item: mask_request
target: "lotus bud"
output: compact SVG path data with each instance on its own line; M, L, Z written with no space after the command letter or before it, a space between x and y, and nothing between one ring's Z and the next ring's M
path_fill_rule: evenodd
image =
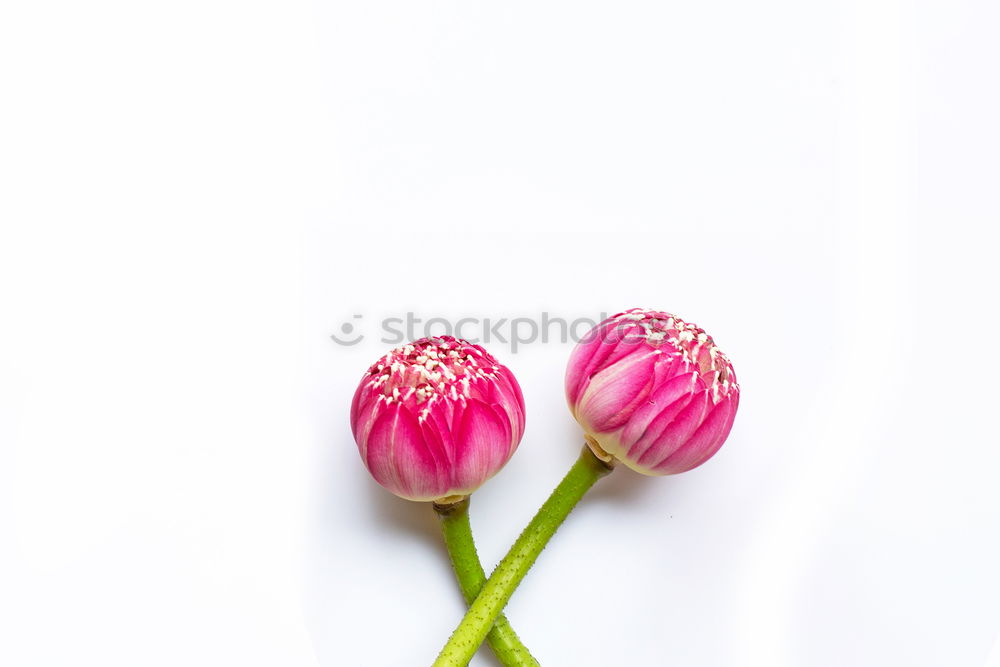
M525 428L525 410L522 392L512 373L481 347L449 336L421 339L392 350L369 368L355 393L351 410L351 426L363 461L376 481L394 494L410 500L440 501L468 495L501 469L516 450Z
M569 362L565 379L567 400L574 416L585 431L589 443L599 456L613 457L638 472L649 475L667 475L688 471L704 463L721 447L731 430L739 402L739 386L731 363L705 331L668 313L644 309L632 309L601 322L576 345Z

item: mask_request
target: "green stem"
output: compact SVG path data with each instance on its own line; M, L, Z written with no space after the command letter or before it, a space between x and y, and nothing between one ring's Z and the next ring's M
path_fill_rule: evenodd
M461 591L467 604L471 604L476 598L486 581L486 576L477 553L469 521L469 498L466 497L460 501L445 505L434 504L434 508L441 520L445 544L456 574ZM538 663L523 644L503 614L499 614L486 636L486 641L504 667L540 667Z
M555 532L573 508L598 479L610 472L612 466L598 459L586 445L579 458L542 506L491 575L438 656L432 667L464 667L470 661L514 591Z

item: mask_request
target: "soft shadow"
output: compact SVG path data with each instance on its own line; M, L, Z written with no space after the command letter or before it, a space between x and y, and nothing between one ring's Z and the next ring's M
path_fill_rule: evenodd
M445 558L446 552L443 546L440 525L430 502L415 502L402 499L387 491L372 481L367 486L370 502L364 504L366 509L370 513L375 522L385 525L387 529L411 535L419 540L434 545Z
M431 503L410 501L399 498L380 486L370 477L357 457L355 442L348 432L329 439L337 442L335 446L323 448L321 472L323 479L321 486L323 490L319 497L320 512L325 518L344 511L343 496L334 471L357 468L357 475L366 477L363 482L357 478L350 483L363 485L364 489L357 489L364 501L352 506L354 511L364 514L366 521L412 539L419 544L434 550L438 555L441 568L455 579L443 540L438 517ZM503 667L501 663L484 644L477 654L478 660L492 667ZM464 601L456 581L450 592L458 602L464 605ZM455 624L461 618L457 614Z
M584 502L601 502L630 503L635 502L651 493L656 492L657 478L642 475L619 463L612 472L604 478L598 481L590 492L584 497Z
M395 530L412 535L415 539L429 544L438 552L443 565L451 572L451 565L443 540L438 517L431 503L408 501L395 496L373 482L368 485L371 502L366 504L374 519L386 525L387 529ZM502 664L484 644L477 653L479 659L495 667L502 667ZM453 592L456 599L465 604L456 581Z
M363 494L363 500L351 504L351 511L363 514L366 522L383 527L386 531L394 531L415 537L418 541L440 547L441 553L445 555L437 516L429 502L413 502L397 497L376 483L367 472L358 457L353 438L348 434L339 438L335 446L327 448L323 463L324 471L322 487L322 506L325 515L332 516L345 511L343 496L342 483L338 483L338 475L345 470L351 470L355 476L347 483L358 486L352 489L352 494Z

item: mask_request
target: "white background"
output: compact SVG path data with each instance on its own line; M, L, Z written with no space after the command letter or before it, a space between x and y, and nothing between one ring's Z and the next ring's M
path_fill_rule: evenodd
M732 358L744 389L731 440L709 464L683 476L653 479L616 471L579 506L513 598L507 612L528 645L545 665L1000 666L1000 455L993 420L997 399L996 233L1000 168L1000 5L994 2L504 2L4 2L0 23L0 665L424 665L463 613L429 507L397 500L369 480L348 433L347 406L360 372L384 350L377 324L385 316L590 317L639 305L669 310L705 326ZM490 345L525 387L529 425L518 454L473 500L473 522L487 569L495 563L576 455L581 438L562 401L562 375L569 345L537 342L517 351ZM352 348L332 343L345 321L367 336ZM474 664L497 664L483 651Z

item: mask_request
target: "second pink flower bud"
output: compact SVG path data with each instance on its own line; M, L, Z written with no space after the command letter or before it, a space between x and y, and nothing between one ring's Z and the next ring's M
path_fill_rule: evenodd
M664 475L684 472L704 463L720 448L731 430L739 402L739 390L732 364L704 330L668 313L644 309L633 309L614 316L599 324L578 344L571 355L565 379L567 398L575 418L598 447L638 472L650 475Z

